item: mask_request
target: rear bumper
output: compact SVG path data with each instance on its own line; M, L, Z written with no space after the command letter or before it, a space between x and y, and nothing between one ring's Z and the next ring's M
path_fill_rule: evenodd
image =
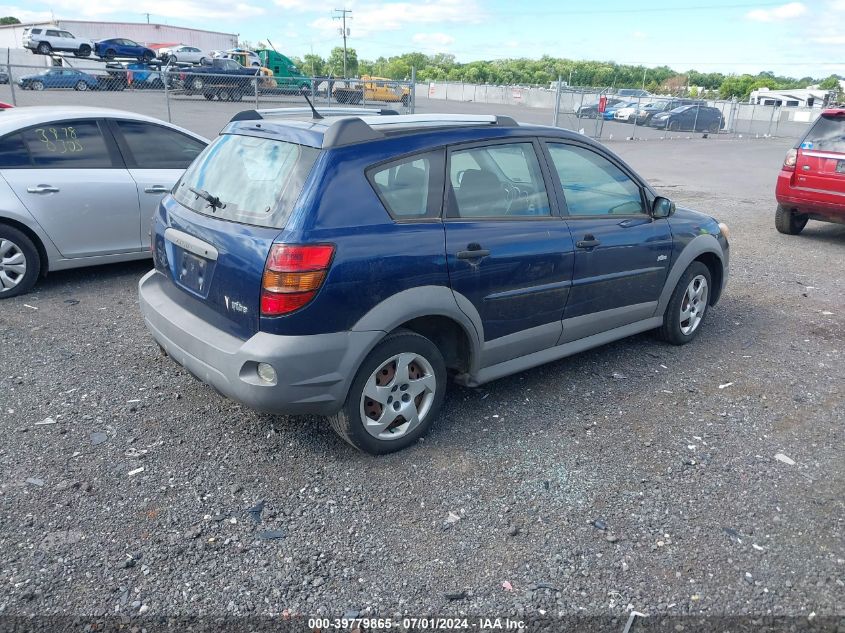
M814 218L841 223L845 222L845 196L827 191L815 191L794 187L792 183L793 172L781 170L778 176L776 187L776 200L780 205L794 209L797 213L809 215Z
M368 352L385 333L378 331L342 332L304 336L281 336L260 332L245 341L205 321L185 307L177 289L160 272L152 271L139 281L139 303L146 325L155 339L173 359L200 380L227 397L259 411L276 414L306 414L331 415L341 408L355 373ZM268 363L275 369L277 377L275 385L259 379L256 371L258 363Z

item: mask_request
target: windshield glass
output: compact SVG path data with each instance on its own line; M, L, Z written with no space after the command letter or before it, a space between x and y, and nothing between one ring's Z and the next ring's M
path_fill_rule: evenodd
M219 137L197 157L174 188L173 195L178 202L196 212L246 224L271 227L283 227L301 191L305 181L319 153L317 149L286 142L248 136L227 134ZM220 204L212 204L208 199L216 199Z

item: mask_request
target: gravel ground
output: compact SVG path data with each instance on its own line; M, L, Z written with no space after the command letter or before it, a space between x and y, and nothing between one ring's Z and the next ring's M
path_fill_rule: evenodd
M642 335L474 389L451 388L439 421L426 440L399 454L374 459L353 451L320 419L263 416L223 399L158 353L140 318L136 298L136 281L150 266L144 262L52 274L31 294L0 305L0 578L0 614L170 615L367 614L611 615L624 624L629 609L652 615L758 615L815 617L845 615L845 460L843 456L843 325L845 321L845 227L811 222L801 237L782 236L773 229L773 183L788 142L696 141L617 143L612 146L676 202L711 212L732 226L732 267L729 287L694 344L674 348Z

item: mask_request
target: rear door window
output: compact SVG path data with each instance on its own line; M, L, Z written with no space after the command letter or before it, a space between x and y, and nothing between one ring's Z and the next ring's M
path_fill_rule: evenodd
M242 135L225 134L213 141L190 166L177 185L173 194L177 201L196 212L240 223L269 227L283 227L321 150L288 142ZM211 205L209 198L215 199L219 204Z
M440 213L443 189L442 179L444 158L442 152L432 152L408 157L390 163L377 166L369 170L368 174L370 181L388 212L395 220L407 220L439 217Z
M845 153L845 117L841 116L836 116L822 115L817 120L807 134L802 144L802 148L840 153Z
M116 121L117 128L125 141L131 156L127 158L128 162L142 169L186 169L205 148L205 144L180 132L154 124L134 121Z

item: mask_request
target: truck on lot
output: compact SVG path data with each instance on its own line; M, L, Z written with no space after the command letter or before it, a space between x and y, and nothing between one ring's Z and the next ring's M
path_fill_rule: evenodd
M406 86L401 86L396 82L387 78L364 75L358 80L339 81L329 82L334 84L331 92L337 103L350 104L358 104L364 101L376 101L392 103L401 103L406 107L410 101L410 88Z
M255 81L267 81L258 79L262 74L260 69L256 67L246 68L233 59L215 58L208 64L189 68L167 71L168 87L175 90L182 90L186 94L201 94L208 100L218 99L222 101L240 101L244 95L255 91Z
M274 50L266 49L260 49L257 51L263 67L269 70L275 80L277 88L282 91L297 92L304 88L310 91L311 87L311 79L305 76L293 62L292 60Z

